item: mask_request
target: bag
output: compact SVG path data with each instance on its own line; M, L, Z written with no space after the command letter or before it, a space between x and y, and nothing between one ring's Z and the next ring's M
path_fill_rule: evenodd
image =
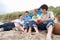
M42 20L37 20L37 24L41 24L42 22Z

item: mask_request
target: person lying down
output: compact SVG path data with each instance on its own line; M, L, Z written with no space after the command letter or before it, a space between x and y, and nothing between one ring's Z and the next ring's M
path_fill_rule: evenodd
M23 20L23 16L20 14L18 19L14 20L10 22L6 23L0 25L0 31L4 31L15 30L24 31L23 25L24 21Z

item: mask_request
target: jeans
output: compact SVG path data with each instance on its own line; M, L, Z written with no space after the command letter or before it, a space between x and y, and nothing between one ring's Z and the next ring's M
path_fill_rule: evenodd
M14 23L10 22L7 23L6 23L2 25L0 25L0 28L3 28L5 32L6 31L13 30L11 29L15 27Z
M53 29L54 27L54 21L53 20L49 20L45 23L46 22L42 22L42 23L38 25L37 23L38 27L38 29L45 30L47 30L50 24L51 26L52 24Z
M23 26L25 26L25 29L27 29L31 27L37 27L37 25L35 21L34 21L27 23Z

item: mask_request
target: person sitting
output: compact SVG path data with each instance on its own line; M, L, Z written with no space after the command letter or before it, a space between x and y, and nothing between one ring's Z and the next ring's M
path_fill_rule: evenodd
M0 26L0 31L7 31L12 30L17 27L18 28L20 28L18 29L24 31L23 26L24 21L23 20L23 16L20 14L18 19L14 20L10 22L5 23L1 25Z
M37 9L34 9L33 11L34 15L30 21L29 28L29 33L31 33L32 27L35 29L36 33L39 33L37 25L37 20L40 18L38 14L37 13Z
M29 17L29 12L27 11L25 11L24 22L25 33L27 33L29 26L29 22L31 19L30 15Z
M12 21L15 25L15 29L14 27L13 29L24 31L24 23L23 16L20 14L18 18L19 19L12 20L11 23Z
M54 17L53 12L49 12L48 10L48 6L45 4L43 4L40 8L40 9L42 13L40 21L41 19L42 21L42 23L38 25L40 29L45 30L47 30L47 33L46 40L52 40L51 37L54 26Z
M42 14L42 13L39 7L37 10L36 8L37 11L37 13L40 17ZM33 11L29 16L32 18L34 15Z

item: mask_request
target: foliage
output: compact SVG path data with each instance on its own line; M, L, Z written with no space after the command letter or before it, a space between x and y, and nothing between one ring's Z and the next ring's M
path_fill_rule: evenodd
M15 12L4 14L5 15L0 15L0 21L7 22L8 22L17 18L18 18L19 13L20 14L24 15L24 12L21 12L17 11L19 12ZM53 11L55 16L55 17L59 15L60 15L60 5L59 7L55 7L51 6L49 7L49 11ZM30 10L29 12L31 13L33 11Z

